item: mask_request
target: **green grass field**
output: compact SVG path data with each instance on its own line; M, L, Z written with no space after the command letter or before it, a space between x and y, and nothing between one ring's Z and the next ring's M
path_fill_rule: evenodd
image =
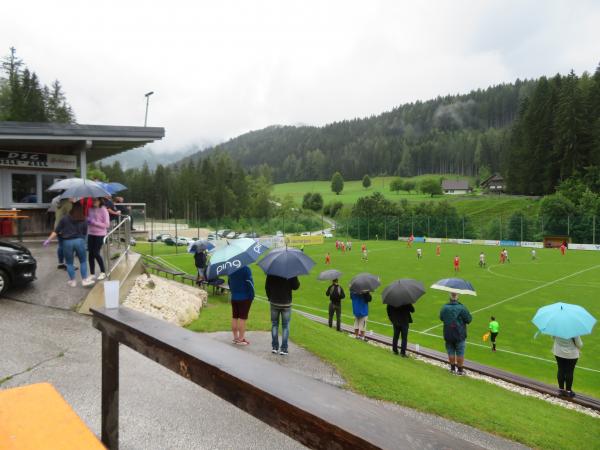
M553 384L555 383L555 362L551 351L552 343L551 338L541 335L534 339L536 330L530 321L538 308L559 300L584 306L596 317L600 317L600 304L597 293L600 286L600 256L597 252L570 251L563 258L557 250L538 249L538 261L531 261L529 248L508 248L512 263L498 264L499 247L443 244L440 257L435 256L435 244L414 244L414 248L407 248L406 243L390 241L368 242L369 262L361 262L359 249L361 242L354 242L354 251L343 254L336 251L333 241L329 240L326 244L306 247L306 252L318 262L311 274L301 278L301 287L293 299L296 308L325 316L328 302L324 294L327 284L316 281L317 274L326 268L324 262L326 251L332 254L332 267L345 272L342 282L345 287L353 275L365 271L380 275L383 284L376 293L370 308L368 328L380 333L390 334L391 330L379 295L385 285L398 278L416 278L428 286L439 279L454 276L452 260L455 255L461 256L461 271L460 276L472 282L478 293L477 297L463 296L462 300L473 313L474 319L469 328L467 358ZM443 351L442 331L438 317L439 308L447 301L446 293L430 290L417 302L409 339L413 343ZM584 346L575 374L574 390L600 397L600 336L597 331L593 335L583 336ZM192 256L186 253L174 254L174 248L156 244L153 252L166 263L189 273L195 273ZM481 337L486 331L489 318L493 314L501 324L497 353L492 353ZM252 266L259 300L264 298L264 273L256 266ZM344 322L352 323L350 301L343 303ZM482 250L487 254L488 266L485 270L478 267L478 255ZM256 320L259 330L269 318L252 315L249 321L250 328ZM423 248L424 258L418 262L415 249L418 245ZM139 243L138 252L149 252L148 244Z
M337 195L331 191L331 183L327 181L310 181L276 184L273 191L274 195L280 198L290 194L297 204L302 204L303 195L308 192L320 192L326 204L332 201L340 201L346 205L351 206L360 198L380 191L385 197L392 201L399 201L404 199L410 202L433 201L447 200L456 207L460 215L464 215L474 220L488 221L490 217L502 217L507 218L515 212L523 212L531 217L537 215L539 208L539 200L521 196L499 195L450 195L436 196L432 198L428 195L421 194L414 192L410 194L404 191L396 193L390 191L389 184L395 177L374 177L370 188L364 189L360 181L345 181L343 193ZM424 178L432 177L432 174L411 178L417 183ZM457 176L447 175L447 179L453 179ZM474 179L469 179L472 186ZM435 176L438 180L440 176Z

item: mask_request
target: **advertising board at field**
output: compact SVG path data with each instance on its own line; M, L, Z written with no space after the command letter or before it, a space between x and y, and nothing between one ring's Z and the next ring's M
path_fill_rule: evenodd
M433 243L441 243L442 241L442 239L440 238L435 238L427 237L426 240L426 242Z
M507 247L515 247L520 246L520 242L516 241L508 240L501 240L500 242L500 246Z
M521 247L536 248L543 248L543 243L541 242L534 242L522 241L520 244Z
M484 245L487 245L496 246L500 245L500 242L496 240L484 240Z
M296 236L292 235L293 236L286 236L285 241L288 246L314 245L324 244L324 239L323 235L300 236Z
M475 239L471 241L471 244L476 245L486 245L486 241L485 240Z
M412 242L419 242L423 243L426 242L426 238L424 237L414 237L414 241Z
M569 250L583 250L600 251L600 244L579 244L571 243L567 246Z
M262 245L268 248L279 248L284 246L285 244L283 237L280 237L274 236L272 237L264 237L258 238L258 242Z

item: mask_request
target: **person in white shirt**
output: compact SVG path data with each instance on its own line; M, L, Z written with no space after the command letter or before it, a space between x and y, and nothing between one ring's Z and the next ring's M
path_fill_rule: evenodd
M537 250L533 249L531 251L531 256L532 260L536 260L537 259L536 255L536 251Z
M419 248L417 250L417 258L420 259L422 258L422 250L423 249Z
M559 395L571 397L575 397L572 387L574 375L574 370L578 359L580 355L580 350L583 346L582 339L578 336L570 339L566 339L558 337L554 337L553 353L556 359L558 368L557 377L559 388Z
M479 256L479 265L481 268L485 268L486 264L485 257L485 255L482 251Z

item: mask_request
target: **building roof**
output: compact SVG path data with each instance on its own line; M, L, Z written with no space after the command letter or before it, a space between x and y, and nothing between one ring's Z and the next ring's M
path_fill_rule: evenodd
M485 187L487 187L490 183L494 182L499 183L504 183L504 178L500 175L498 174L494 174L480 182L480 186Z
M63 153L76 154L88 140L92 143L87 153L87 162L93 162L161 139L166 135L163 127L144 127L95 125L23 122L0 122L0 149L52 153Z
M470 189L468 180L443 180L442 183L442 189L445 190L468 190Z

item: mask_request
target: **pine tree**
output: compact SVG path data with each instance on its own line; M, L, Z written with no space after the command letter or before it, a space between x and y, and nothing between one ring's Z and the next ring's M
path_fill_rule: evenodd
M339 195L343 190L344 185L344 181L342 176L339 172L335 172L332 177L331 182L331 190L337 194L335 195Z
M371 180L369 176L370 175L365 174L363 177L362 182L362 186L366 189L368 189L371 185Z

